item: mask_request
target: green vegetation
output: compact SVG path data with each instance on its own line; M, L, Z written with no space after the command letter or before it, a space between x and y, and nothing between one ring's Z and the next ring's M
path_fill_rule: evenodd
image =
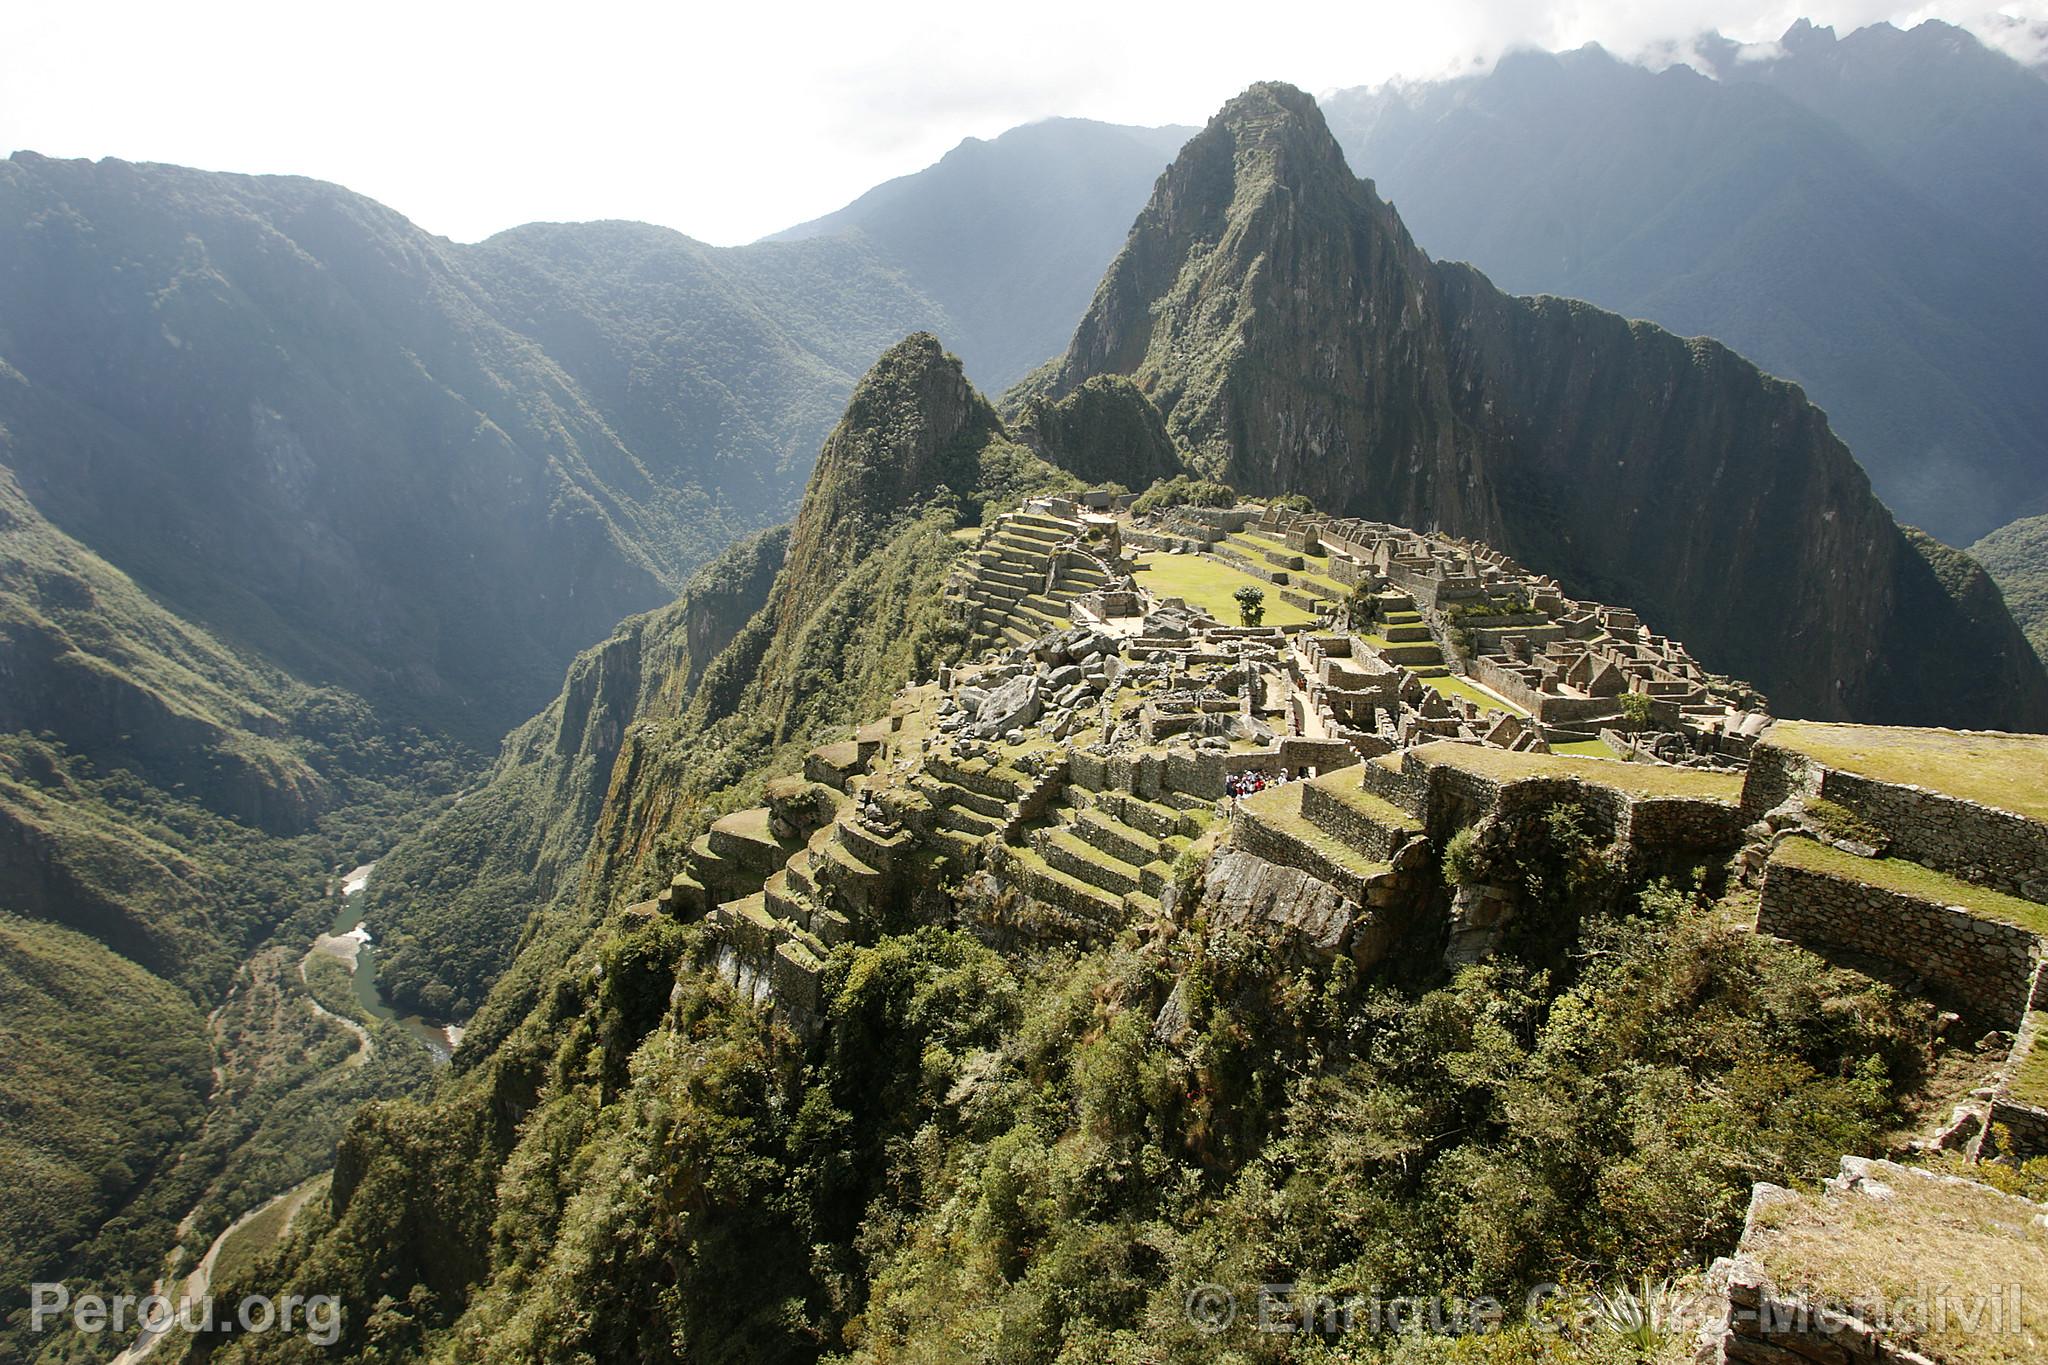
M1654 700L1647 694L1633 691L1623 694L1617 699L1623 721L1629 731L1638 733L1651 727L1655 712Z
M1712 772L1659 765L1511 751L1479 745L1444 742L1424 745L1409 752L1419 762L1448 764L1504 781L1535 777L1575 778L1639 796L1671 796L1736 803L1740 799L1742 780L1740 774Z
M1972 913L2039 934L2048 934L2048 906L2043 906L1942 874L1918 863L1896 858L1864 858L1810 839L1796 838L1781 842L1771 860L1881 888L1942 905L1960 906Z
M710 971L698 929L616 915L585 939L496 1055L428 1109L385 1105L366 1111L344 1141L332 1223L308 1218L285 1279L344 1294L351 1355L455 1352L465 1359L1066 1359L1080 1346L1100 1361L1323 1359L1320 1343L1243 1331L1221 1340L1197 1332L1181 1307L1189 1285L1293 1281L1343 1292L1492 1294L1517 1304L1525 1287L1565 1272L1631 1277L1683 1271L1733 1242L1753 1179L1811 1180L1883 1132L1927 1063L1931 1013L1787 944L1733 931L1688 895L1660 887L1585 921L1572 952L1542 963L1509 959L1405 988L1291 960L1258 939L1201 925L1156 943L998 955L963 934L930 928L833 953L824 983L830 1027L815 1055L786 1045ZM1475 1359L1443 1338L1406 1344L1402 1362ZM292 1343L246 1338L225 1359L294 1359ZM1377 1360L1396 1344L1361 1333L1340 1344L1349 1359ZM1170 997L1187 1026L1166 1041L1153 1026ZM487 1116L507 1104L525 1116L509 1141Z
M0 913L0 1113L7 1116L0 1135L0 1268L0 1307L9 1308L76 1246L101 1233L101 1229L180 1143L191 1137L206 1109L212 1060L203 1013L183 993L77 931Z
M1244 627L1253 627L1261 624L1265 615L1264 590L1251 584L1237 587L1232 593L1232 598L1237 605L1240 622Z
M1802 721L1777 721L1766 734L1767 742L1804 754L1829 767L1892 783L1920 786L2048 822L2048 736L1941 730L1898 726L1875 727Z
M1248 587L1265 591L1265 584L1233 566L1206 555L1150 552L1139 556L1141 585L1161 598L1176 597L1223 624L1238 618L1237 590ZM1282 600L1275 600L1266 607L1265 623L1286 627L1314 624L1315 616Z
M2048 660L2048 514L2018 520L1991 533L1971 547L1969 553L1978 561L1997 584L2007 606L2039 656Z
M1456 675L1445 674L1436 676L1424 676L1419 679L1424 685L1448 697L1460 698L1478 707L1482 713L1489 711L1505 712L1519 716L1527 715L1522 709Z
M2034 1010L2028 1016L2025 1027L2033 1042L2012 1073L2009 1087L2011 1096L2016 1102L2048 1110L2048 1011Z
M1184 474L1156 481L1139 494L1132 507L1132 514L1142 516L1180 506L1228 508L1239 502L1239 494L1228 485Z

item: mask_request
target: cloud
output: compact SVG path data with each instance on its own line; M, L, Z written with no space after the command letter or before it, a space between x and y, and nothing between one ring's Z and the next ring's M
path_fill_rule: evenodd
M108 0L91 6L17 5L0 8L0 149L173 161L218 169L301 173L341 182L392 205L432 230L470 240L533 218L641 217L719 243L739 242L831 210L878 182L923 167L967 136L991 137L1016 124L1058 114L1134 123L1198 123L1251 81L1277 77L1316 91L1482 70L1514 47L1569 48L1596 41L1619 55L1655 63L1682 59L1695 35L1714 28L1762 53L1801 14L1845 32L1869 22L1946 18L2017 54L2038 58L2048 43L2048 0L1927 4L1904 10L1880 0L1838 0L1806 6L1774 0L1443 0L1423 7L1404 0L1261 0L1250 23L1241 0L1106 5L1102 0L1038 0L1030 6L965 6L933 0L832 7L661 5L592 0L572 9L530 0L422 4L372 0L336 9L243 0Z

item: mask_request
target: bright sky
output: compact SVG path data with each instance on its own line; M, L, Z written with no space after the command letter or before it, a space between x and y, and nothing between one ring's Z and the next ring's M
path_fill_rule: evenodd
M220 170L299 173L339 182L397 208L431 231L470 241L525 221L630 218L662 223L714 244L739 243L834 209L879 181L926 166L959 141L1058 113L1132 123L1198 123L1254 79L1283 78L1314 92L1473 67L1518 44L1561 49L1594 40L1628 55L1714 28L1742 41L1769 41L1802 14L1844 33L1864 23L1942 17L2009 46L2048 35L2048 0L1942 0L1909 10L1883 0L1335 0L1189 0L1165 5L1099 0L1042 0L1016 7L971 3L560 3L359 0L347 6L257 0L10 0L0 11L0 156L23 147L56 156L168 161Z

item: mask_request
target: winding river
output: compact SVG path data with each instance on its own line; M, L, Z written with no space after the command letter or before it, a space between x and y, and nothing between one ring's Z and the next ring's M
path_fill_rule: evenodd
M374 944L369 926L364 923L364 891L376 865L373 861L353 869L343 877L343 899L328 932L315 941L314 950L332 955L350 965L354 998L365 1013L380 1021L395 1022L426 1046L440 1064L448 1061L463 1035L462 1026L435 1022L418 1015L400 1013L384 998L377 981Z

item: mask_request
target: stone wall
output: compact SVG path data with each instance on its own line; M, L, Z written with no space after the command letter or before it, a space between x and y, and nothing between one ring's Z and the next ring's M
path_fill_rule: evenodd
M1946 991L1981 1018L2003 1028L2014 1028L2026 1012L2042 950L2041 939L2027 931L1898 892L1773 860L1766 870L1757 925L1758 931L1812 946L1843 948L1898 963Z
M1391 862L1398 851L1414 835L1410 829L1383 825L1364 816L1353 806L1317 785L1309 784L1302 788L1302 815L1313 824L1360 851L1368 858L1377 862Z
M1645 797L1630 801L1624 837L1632 850L1643 852L1707 852L1733 848L1740 842L1747 821L1739 807L1721 802L1675 797Z
M1798 752L1771 744L1767 737L1753 748L1744 790L1744 809L1758 815L1794 796L1826 799L1846 808L1890 837L1893 853L1959 878L2033 900L2048 902L2048 826L1989 806L1912 786L1891 784L1827 767Z

